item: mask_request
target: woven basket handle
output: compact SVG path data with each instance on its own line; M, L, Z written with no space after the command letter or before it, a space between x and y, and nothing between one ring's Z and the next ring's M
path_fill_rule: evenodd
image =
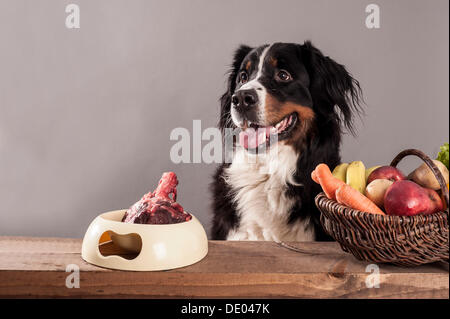
M415 149L408 149L399 153L391 162L390 166L396 167L399 162L406 156L413 155L417 156L423 160L431 170L434 174L441 188L444 197L447 204L447 211L448 213L449 201L449 193L443 176L440 171L435 164L426 154L419 150Z

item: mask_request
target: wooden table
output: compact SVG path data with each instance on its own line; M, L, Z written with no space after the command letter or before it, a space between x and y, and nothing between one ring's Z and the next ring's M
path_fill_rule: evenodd
M34 297L47 298L52 297L101 298L105 297L158 298L244 298L248 297L261 298L449 298L449 272L448 263L436 263L413 268L402 268L390 265L379 265L379 288L368 288L366 283L368 276L373 275L367 268L369 263L356 260L353 256L343 252L336 243L326 243L312 242L291 244L302 249L303 253L289 250L273 242L239 242L209 241L209 254L201 261L193 265L175 270L156 272L132 272L108 270L84 262L80 257L81 239L14 237L0 237L0 298L11 297ZM80 269L80 288L66 288L66 279L71 273L65 271L68 264L77 264Z

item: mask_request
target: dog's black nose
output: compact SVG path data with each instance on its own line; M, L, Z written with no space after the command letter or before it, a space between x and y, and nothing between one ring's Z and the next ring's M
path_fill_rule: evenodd
M257 92L253 89L250 89L246 90L240 90L235 93L232 97L232 102L235 106L236 108L244 110L247 109L254 107L258 102L258 97Z

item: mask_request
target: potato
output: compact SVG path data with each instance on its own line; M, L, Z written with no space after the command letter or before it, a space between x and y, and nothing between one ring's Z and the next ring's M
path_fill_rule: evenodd
M386 179L376 179L367 185L365 192L365 196L375 203L378 207L383 208L384 204L384 197L387 190L394 182L390 180Z
M436 178L430 168L424 163L413 171L408 177L415 182L423 187L428 188L435 190L439 190L440 186ZM441 162L437 160L433 160L433 161L443 175L446 184L450 183L449 182L449 171L445 165Z

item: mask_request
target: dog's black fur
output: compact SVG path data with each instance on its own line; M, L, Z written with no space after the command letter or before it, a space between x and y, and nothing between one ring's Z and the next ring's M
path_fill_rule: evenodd
M280 57L279 61L284 60L285 68L290 68L296 75L298 90L289 90L282 85L275 82L264 84L270 94L274 95L279 101L291 101L298 102L311 108L314 113L314 119L312 123L300 138L289 142L293 149L298 154L297 169L294 180L303 186L295 186L290 183L286 191L287 196L296 198L296 203L289 213L289 224L310 217L315 231L316 240L330 240L323 230L319 221L320 214L314 202L315 197L321 190L320 186L311 180L311 173L319 163L325 163L332 169L340 163L340 145L343 125L353 133L353 116L361 111L362 97L359 83L348 73L344 66L325 56L308 41L303 44L277 44L273 54ZM224 169L231 164L222 164L216 171L212 185L213 195L213 212L212 239L221 240L226 239L228 232L239 224L239 216L232 201L232 193L230 187L222 177ZM256 51L248 46L242 45L236 50L228 79L227 90L221 98L221 108L219 126L222 130L231 123L230 117L231 97L239 85L237 78L243 67L243 61L251 59L250 55Z

